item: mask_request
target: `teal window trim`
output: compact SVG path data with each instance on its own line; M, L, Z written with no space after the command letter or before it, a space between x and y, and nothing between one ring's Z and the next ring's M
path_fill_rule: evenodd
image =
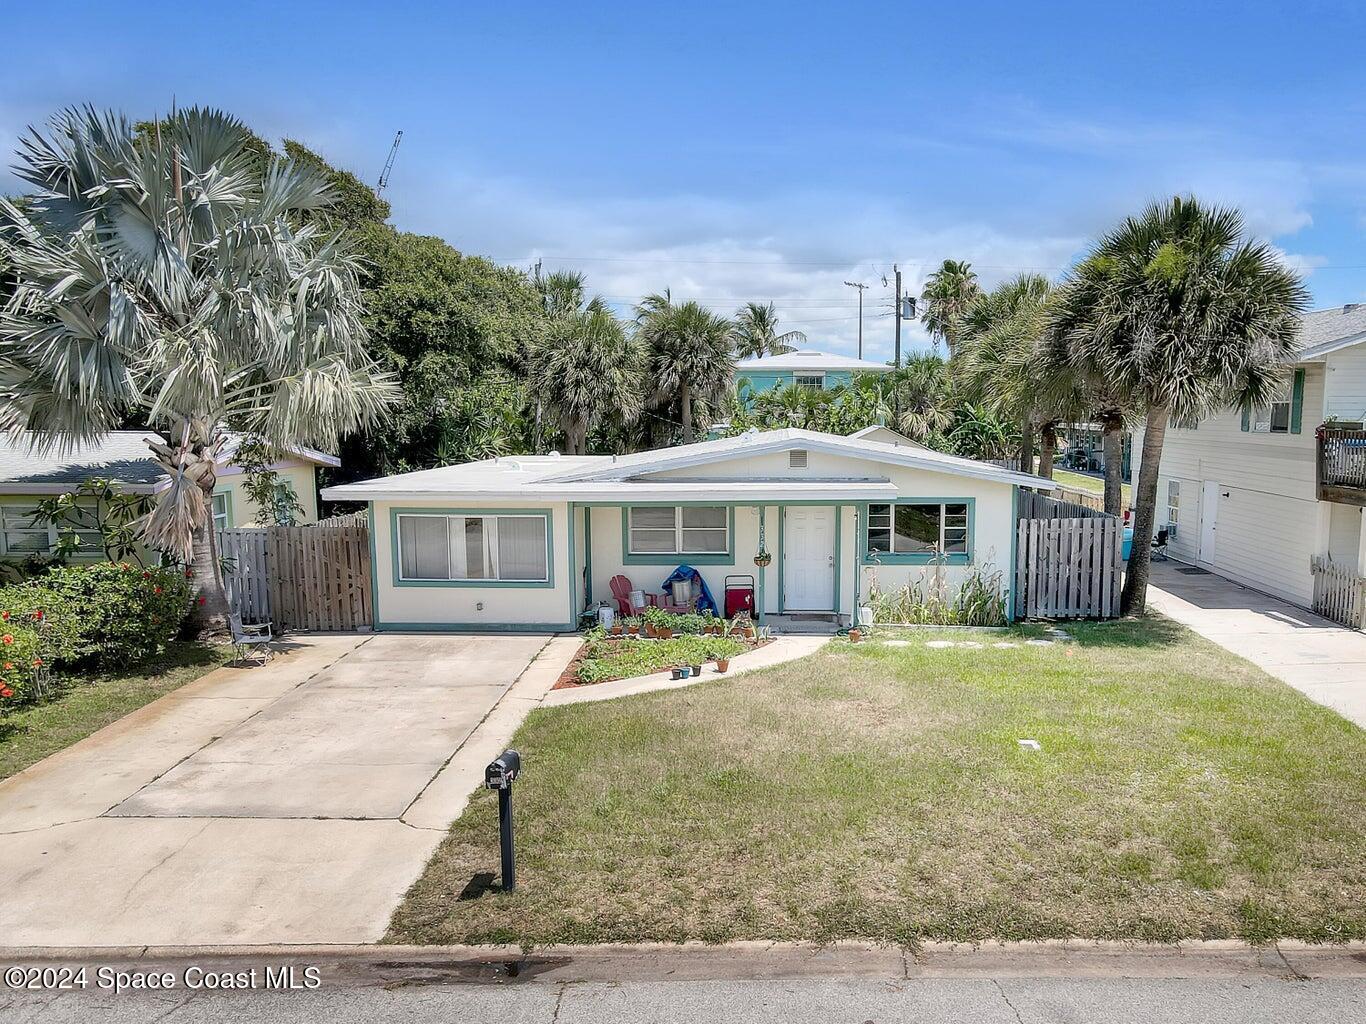
M593 582L592 571L592 509L584 507L584 570L582 580L585 588L583 606L585 608L591 603Z
M1015 622L1015 593L1017 557L1017 541L1020 523L1018 510L1019 492L1019 485L1012 485L1012 494L1011 505L1012 511L1011 522L1009 566L1006 575L1008 582L1005 596L1006 600L1006 616L1007 622Z
M222 497L226 524L219 529L234 529L235 521L231 488L225 487L214 490L211 495L211 520L216 519L216 515L212 508L212 499Z
M1302 429L1305 377L1305 369L1296 369L1293 375L1289 429L1290 434L1300 434Z
M554 521L554 510L535 508L477 508L395 507L390 509L389 522L393 587L399 588L549 589L555 588ZM406 580L401 577L400 565L399 516L538 516L545 519L547 568L547 579L534 581L518 580Z
M859 540L860 564L865 565L927 565L935 563L949 565L972 565L975 546L975 498L958 496L942 497L900 496L895 501L861 503L862 521ZM868 509L870 504L910 505L915 504L933 505L962 504L967 505L967 552L941 555L926 552L908 553L894 553L870 552L868 545L869 520Z
M372 630L379 630L383 628L380 616L378 563L377 550L377 524L374 501L367 502L367 518L371 573L371 604Z
M685 564L694 566L707 565L735 565L735 505L716 502L697 501L693 502L644 502L621 506L622 542L622 560L624 565L674 565ZM629 513L631 507L725 507L727 511L727 551L723 553L690 553L680 552L634 553L630 552L630 530Z

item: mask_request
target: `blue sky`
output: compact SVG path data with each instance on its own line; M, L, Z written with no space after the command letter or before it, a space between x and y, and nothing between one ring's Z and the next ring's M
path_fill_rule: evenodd
M71 0L60 15L7 18L7 60L0 68L0 149L12 154L17 134L63 105L88 102L144 117L178 101L227 107L268 138L296 137L373 182L396 129L405 131L388 192L397 225L512 264L583 269L592 288L621 304L665 286L728 313L745 299L775 300L786 323L807 330L811 346L851 352L856 332L854 294L843 281L867 281L866 353L877 359L891 354L890 299L881 279L898 261L912 290L942 257L971 259L988 284L1026 268L1058 274L1096 234L1151 198L1181 191L1242 207L1250 227L1305 272L1317 306L1366 299L1366 139L1359 53L1366 17L1361 7L1321 3L968 4L742 3L675 5L295 2L206 4L135 1L118 8Z

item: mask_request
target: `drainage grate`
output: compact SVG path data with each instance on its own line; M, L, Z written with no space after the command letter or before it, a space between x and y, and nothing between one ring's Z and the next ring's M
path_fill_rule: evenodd
M1210 575L1208 571L1198 567L1184 567L1176 569L1176 571L1185 575Z

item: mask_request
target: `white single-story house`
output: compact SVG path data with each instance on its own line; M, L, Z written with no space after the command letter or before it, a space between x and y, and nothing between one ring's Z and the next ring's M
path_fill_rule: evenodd
M57 542L57 527L35 522L33 517L38 501L77 490L83 482L95 478L112 481L122 493L153 497L172 483L148 448L148 431L109 431L97 443L80 446L69 452L36 452L27 433L0 435L0 558L14 559L51 553ZM230 432L222 448L222 464L212 498L214 522L219 529L255 526L256 507L246 492L244 473L232 460L244 437ZM281 484L292 487L303 509L301 524L317 521L317 470L321 466L338 467L341 461L334 456L305 447L295 447L273 465ZM82 533L82 551L92 558L102 557L98 532Z
M951 587L976 568L1003 572L1004 589L1011 588L1018 488L1050 489L1049 481L912 445L785 428L622 456L512 456L327 487L324 499L367 502L371 527L375 629L561 631L576 628L581 612L611 598L611 578L623 574L638 588L655 593L680 564L696 567L719 605L728 575L753 576L760 616L810 611L848 622L873 585L889 591L941 564ZM754 558L761 549L772 555L771 565L757 568Z

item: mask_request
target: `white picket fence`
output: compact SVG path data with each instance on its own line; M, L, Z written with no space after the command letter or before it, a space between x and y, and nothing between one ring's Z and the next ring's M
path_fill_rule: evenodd
M1018 618L1083 618L1104 619L1118 617L1124 564L1122 558L1123 525L1117 517L1104 516L1091 518L1022 519L1017 524L1015 612Z
M1366 580L1352 570L1320 557L1313 557L1310 562L1313 579L1313 610L1324 617L1354 629L1366 629Z

